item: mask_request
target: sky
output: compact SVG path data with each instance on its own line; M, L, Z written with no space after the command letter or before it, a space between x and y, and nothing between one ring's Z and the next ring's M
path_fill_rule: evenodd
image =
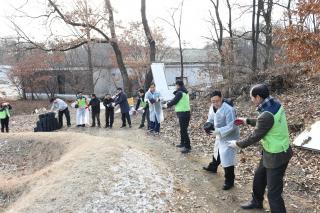
M49 27L43 27L44 21L27 18L25 14L35 16L44 14L47 9L46 0L0 0L1 5L0 12L0 37L16 36L13 24L7 19L11 16L18 25L29 37L35 40L44 40L48 37L49 31ZM186 48L201 48L207 44L208 40L202 37L209 36L209 30L210 25L207 20L209 19L209 9L213 8L210 0L185 0L183 9L182 30L181 34ZM159 26L163 28L168 44L173 46L177 46L177 38L172 27L171 27L161 19L170 19L170 10L176 7L180 4L181 0L146 0L147 4L147 16L150 26ZM140 10L140 0L111 0L114 11L115 20L123 25L131 21L141 21ZM239 19L241 11L235 4L233 8L234 27L238 30L250 29L251 23L251 14L242 15ZM76 32L72 27L68 27L60 23L54 23L51 28L55 34L63 36ZM103 0L88 0L91 7L95 10L102 10L104 6ZM228 19L228 13L224 1L222 0L221 5L222 10L221 14L223 22L226 24ZM57 0L58 4L62 5L71 10L74 0ZM231 2L236 2L242 5L249 5L252 0L231 0ZM276 10L276 16L281 17L282 11ZM25 13L18 12L13 8L18 8ZM62 38L58 35L57 39Z

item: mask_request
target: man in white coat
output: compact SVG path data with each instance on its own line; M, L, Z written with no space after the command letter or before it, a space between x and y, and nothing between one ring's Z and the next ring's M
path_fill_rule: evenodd
M225 175L225 181L223 186L223 190L228 190L234 186L234 181L235 177L234 170L236 163L236 154L237 150L229 146L230 141L239 140L239 129L234 123L236 116L236 112L234 108L230 105L228 103L224 102L220 91L214 91L211 95L211 99L212 105L209 110L208 121L214 124L215 130L210 133L217 138L215 138L214 154L212 162L207 167L203 167L203 169L210 172L217 173L217 167L221 164L224 169Z

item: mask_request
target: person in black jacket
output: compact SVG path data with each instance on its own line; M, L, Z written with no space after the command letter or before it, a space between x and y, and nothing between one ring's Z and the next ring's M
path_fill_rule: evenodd
M183 148L182 153L184 154L190 152L191 148L189 135L188 132L188 128L191 116L190 109L189 95L187 90L184 85L183 81L179 80L177 81L176 82L176 91L174 92L175 96L174 99L169 102L164 106L167 107L171 107L175 105L175 110L177 114L178 120L179 118L180 132L181 140L179 145L176 147Z
M122 116L122 126L120 128L126 127L126 119L128 123L130 128L133 126L131 126L131 122L130 113L129 115L130 108L128 102L127 96L126 95L123 91L122 88L118 88L117 91L117 96L113 105L114 106L119 105L120 107L121 112Z
M139 98L137 102L135 110L137 111L141 106L144 111L142 115L142 119L139 128L140 129L144 127L145 127L145 121L147 118L147 128L149 131L150 125L150 121L149 110L149 106L147 102L145 100L145 91L142 89L140 89L138 93L139 93Z
M113 125L114 119L114 108L112 104L114 103L114 101L111 96L110 94L107 94L104 99L103 104L105 107L105 117L106 123L105 128L109 128L111 129Z
M97 118L98 127L100 127L101 126L100 121L100 101L96 96L95 94L92 94L91 99L89 103L88 107L91 106L92 112L92 123L91 127L95 127L96 125L95 119L96 120Z

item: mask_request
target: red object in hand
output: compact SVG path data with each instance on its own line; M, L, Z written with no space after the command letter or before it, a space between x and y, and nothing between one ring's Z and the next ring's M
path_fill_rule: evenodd
M234 122L235 125L237 126L244 125L245 124L245 120L243 119L236 119Z

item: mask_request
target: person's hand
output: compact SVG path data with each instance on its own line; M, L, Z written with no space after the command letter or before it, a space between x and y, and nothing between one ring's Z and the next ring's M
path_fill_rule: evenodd
M133 115L137 115L137 111L135 110L131 113L133 113Z
M209 135L214 136L218 135L220 133L216 130L214 131L209 131Z
M111 106L114 107L115 107L116 104L114 103L113 102Z
M234 123L236 126L245 125L247 124L247 119L245 118L240 118L242 117L238 118L234 121Z
M231 140L233 141L229 141L228 147L235 148L239 148L237 144L236 145L237 141L235 140Z
M168 107L167 103L166 103L161 106L165 109L169 108Z

